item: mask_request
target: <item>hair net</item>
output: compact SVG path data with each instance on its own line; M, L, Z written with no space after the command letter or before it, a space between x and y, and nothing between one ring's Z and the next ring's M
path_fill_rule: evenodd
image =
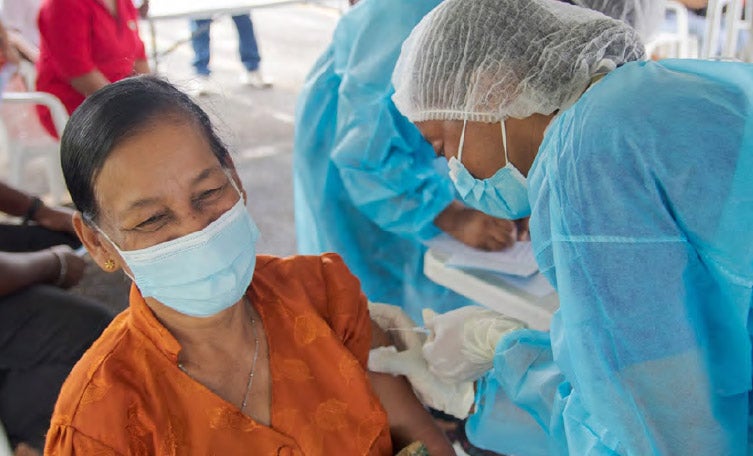
M623 21L635 28L645 42L656 31L661 24L665 16L666 0L573 0L574 4L601 12L606 15Z
M418 24L404 44L393 77L395 92L393 99L400 111L412 121L438 119L457 120L464 119L487 122L499 121L506 117L524 118L534 113L548 114L568 107L582 94L595 74L608 71L628 61L643 59L645 51L636 31L624 23L590 10L551 0L446 0L431 12Z

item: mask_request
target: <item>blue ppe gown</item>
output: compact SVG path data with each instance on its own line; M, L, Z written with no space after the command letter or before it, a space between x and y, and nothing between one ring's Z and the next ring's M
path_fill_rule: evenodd
M662 62L632 62L613 71L583 95L576 104L556 117L549 127L529 175L529 194L532 205L531 233L538 264L559 292L560 304L549 333L523 329L506 335L497 345L493 368L479 384L477 411L466 427L474 444L500 452L519 455L557 454L584 455L753 455L751 423L751 341L753 290L753 64L669 59Z
M421 308L428 307L443 313L471 302L431 281L423 275L423 258L426 248L422 243L440 233L433 221L454 199L454 190L445 170L437 169L433 150L415 126L399 113L390 98L394 90L390 80L402 43L422 17L438 4L440 0L363 0L342 17L335 30L332 43L316 63L306 80L297 106L294 145L294 185L296 230L299 253L307 254L333 251L340 254L361 283L369 300L401 305L416 321L421 321Z

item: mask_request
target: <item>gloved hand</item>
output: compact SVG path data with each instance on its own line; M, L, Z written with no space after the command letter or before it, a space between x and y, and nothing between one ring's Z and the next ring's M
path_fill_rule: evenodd
M499 313L479 306L466 306L443 314L437 314L429 309L424 309L423 316L426 328L432 331L423 348L423 354L431 372L444 381L454 383L474 381L491 369L497 344L504 334L525 327L522 323L506 317Z
M400 307L392 305L380 303L374 303L369 301L368 305L370 317L391 339L399 351L422 347L423 341L423 335L415 331L416 324Z
M453 383L444 382L429 371L420 347L400 352L393 346L372 349L369 356L368 367L370 371L387 373L395 375L406 375L419 399L426 405L462 419L467 417L474 402L473 382Z

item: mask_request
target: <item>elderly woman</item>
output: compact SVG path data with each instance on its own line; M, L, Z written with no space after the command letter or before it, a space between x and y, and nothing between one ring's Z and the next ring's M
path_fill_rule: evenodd
M449 313L428 321L436 336L424 349L430 372L454 381L472 380L483 364L492 370L480 379L477 411L468 424L473 441L497 451L520 455L539 454L713 454L740 455L753 453L751 406L751 307L753 295L753 68L748 64L682 60L646 63L636 32L621 23L577 7L547 0L447 0L425 17L405 43L393 77L396 107L416 124L439 155L447 157L455 185L465 202L497 216L521 217L530 213L531 238L540 268L557 289L561 305L548 333L528 330L504 331L504 320L474 308Z
M206 114L186 96L168 83L148 76L111 84L86 100L70 119L61 142L62 165L69 190L79 211L74 216L74 228L96 262L107 272L122 268L134 280L129 309L120 315L80 361L64 385L47 435L46 454L284 454L293 455L360 454L386 455L392 452L391 427L397 448L410 441L422 440L433 454L452 454L450 446L403 380L382 374L367 374L364 367L373 336L367 305L358 283L338 256L276 258L254 254L258 231L245 207L246 197L227 150L214 132Z

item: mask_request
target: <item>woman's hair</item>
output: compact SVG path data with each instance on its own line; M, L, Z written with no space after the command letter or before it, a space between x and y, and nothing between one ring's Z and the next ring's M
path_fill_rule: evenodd
M228 150L215 131L207 114L187 95L165 80L152 76L139 76L122 80L106 86L89 97L77 108L70 118L63 133L60 146L61 164L66 183L74 203L87 221L94 222L99 212L94 192L94 182L111 152L124 141L151 127L156 120L165 118L191 122L199 127L222 166L227 168L232 166Z

